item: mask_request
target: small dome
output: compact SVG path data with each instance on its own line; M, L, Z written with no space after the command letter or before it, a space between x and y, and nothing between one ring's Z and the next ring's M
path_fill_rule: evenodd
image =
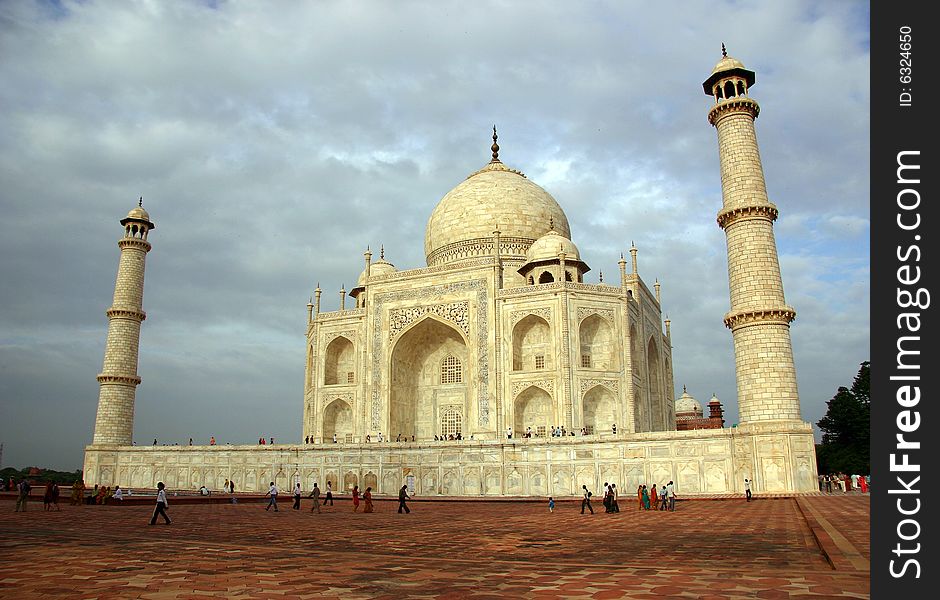
M559 253L564 252L566 255L566 259L576 260L580 260L579 251L575 244L569 239L554 229L550 229L548 232L536 240L530 247L526 255L526 259L527 263L548 260L554 260L558 258Z
M712 394L714 395L710 398L709 404L713 404L716 403L720 404L720 401L716 394Z
M146 210L142 208L142 199L141 202L135 207L130 210L125 218L120 221L121 225L125 225L129 222L133 222L133 221L146 223L150 229L154 229L155 225L151 222L149 214Z
M370 269L370 276L373 277L398 272L394 265L382 258L381 259L371 264ZM364 270L360 275L358 279L358 285L361 286L365 285L366 279L366 271Z
M716 65L712 72L712 75L722 72L737 69L746 69L742 62L730 56L723 56L721 60Z
M677 415L681 413L696 413L701 416L703 409L701 404L684 389L683 393L675 404L675 411Z

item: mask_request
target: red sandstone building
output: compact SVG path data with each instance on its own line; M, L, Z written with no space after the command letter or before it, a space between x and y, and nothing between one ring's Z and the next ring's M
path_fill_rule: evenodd
M723 408L717 396L713 395L708 404L709 412L709 417L704 417L702 406L695 398L688 394L684 385L682 396L675 402L676 420L676 429L680 431L684 430L705 429L718 429L724 427Z

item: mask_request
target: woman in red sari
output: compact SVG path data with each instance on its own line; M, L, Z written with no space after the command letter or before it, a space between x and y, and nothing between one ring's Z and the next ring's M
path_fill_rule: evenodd
M657 500L657 487L654 483L649 491L649 493L651 506L655 509L658 505Z
M352 493L353 507L354 507L353 511L357 513L360 503L359 495L360 496L359 490L357 485L353 487Z
M639 484L637 492L638 502L638 506L639 510L643 510L644 506L643 505L643 489L642 491L643 486Z
M868 489L867 478L866 476L860 476L858 479L859 485L862 493L868 493Z
M372 500L371 487L367 487L363 495L364 507L364 513L372 513L374 509Z

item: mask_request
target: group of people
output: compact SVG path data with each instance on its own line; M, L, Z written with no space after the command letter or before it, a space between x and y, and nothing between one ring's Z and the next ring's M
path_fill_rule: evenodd
M564 425L560 426L551 426L549 437L567 437L576 435L574 431L567 431ZM531 426L527 426L525 431L521 435L522 438L526 438L539 437L539 434L532 429ZM587 436L591 434L587 427L583 427L579 430L578 435L583 436ZM512 427L507 427L506 433L507 439L512 439L514 434ZM612 423L611 432L613 435L617 435L617 425Z
M675 511L676 494L673 480L664 485L658 492L656 483L649 487L642 484L638 486L637 492L638 510L648 510ZM606 513L616 513L620 511L617 486L613 483L605 482L603 503ZM582 485L582 495L581 514L588 510L594 515L594 511L591 501L593 494L586 485ZM549 501L549 509L553 512L555 502L550 496Z
M261 436L263 437L259 437L258 445L265 445L269 443L274 446L274 436L270 437L270 442L266 441L265 437Z
M848 493L856 490L862 493L868 493L870 486L870 475L859 475L855 474L851 475L839 472L840 473L822 474L818 475L819 488L820 492L831 494L835 492Z
M366 487L365 491L360 493L359 485L354 485L351 493L353 512L358 512L361 504L365 514L374 512L372 486ZM273 508L275 512L279 512L277 501L279 491L274 481L269 483L269 491L264 495L270 499L264 511L268 511ZM313 500L310 512L322 513L320 500L321 490L316 482L307 497ZM399 492L399 513L411 513L406 501L412 497L408 494L407 485L403 485ZM300 482L296 482L293 491L293 510L301 510L301 502L303 495ZM332 482L327 480L326 491L322 506L335 506L332 490Z

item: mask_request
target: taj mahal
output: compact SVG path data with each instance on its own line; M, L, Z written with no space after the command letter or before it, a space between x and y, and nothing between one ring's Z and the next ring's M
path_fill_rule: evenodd
M585 485L596 492L606 480L628 491L638 485L674 481L680 497L743 492L746 477L758 493L797 493L817 490L813 427L802 420L789 329L796 313L785 301L773 230L778 208L768 199L755 130L760 105L749 95L756 75L722 49L722 57L702 86L712 103L706 119L717 130L723 202L716 219L726 237L731 310L722 316L734 343L739 413L737 427L677 428L671 322L663 317L659 280L651 286L638 274L637 247L620 256L617 281L585 283L590 266L582 260L561 204L544 189L502 161L495 127L490 160L444 195L428 219L425 234L426 267L397 269L379 248L377 261L368 249L355 286L342 292L339 311L322 312L320 285L307 305L302 440L274 445L136 446L132 444L139 347L145 263L155 225L145 208L136 205L121 222L120 258L109 323L93 442L84 449L86 483L152 489L161 480L171 489L221 488L227 478L241 491L266 491L271 480L283 488L332 481L340 491L369 486L381 494L393 494L405 483L421 496L573 496ZM685 392L679 400L680 419L702 408Z

